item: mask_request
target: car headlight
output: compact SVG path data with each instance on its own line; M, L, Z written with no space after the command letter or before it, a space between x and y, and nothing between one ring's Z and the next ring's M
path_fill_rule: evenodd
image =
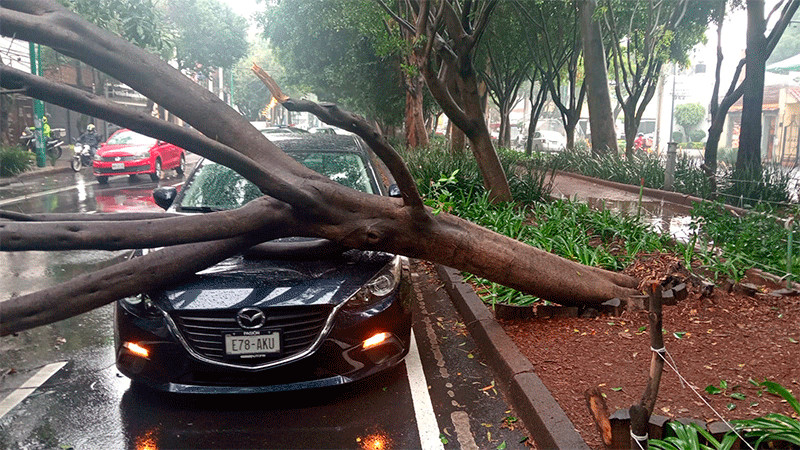
M402 267L402 258L396 255L384 268L366 283L352 296L346 302L345 307L349 309L365 309L377 303L393 293L399 284L401 279Z
M140 294L135 296L125 298L120 301L120 305L128 312L138 317L146 319L162 318L162 312L153 302L148 294Z

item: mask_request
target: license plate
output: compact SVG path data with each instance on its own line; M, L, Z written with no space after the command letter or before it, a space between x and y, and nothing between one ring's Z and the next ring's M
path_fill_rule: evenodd
M121 162L111 163L111 169L114 170L123 170L125 167L124 163Z
M228 334L224 336L225 342L225 354L229 356L252 357L268 354L280 353L280 335L278 331L272 331L258 334L246 334L241 333L235 334Z

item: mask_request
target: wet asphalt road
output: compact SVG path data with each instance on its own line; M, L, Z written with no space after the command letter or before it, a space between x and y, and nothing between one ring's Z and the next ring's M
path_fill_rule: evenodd
M114 368L112 308L107 306L67 320L0 339L0 449L74 448L78 449L237 448L526 448L526 433L514 420L514 414L494 385L493 377L434 275L412 261L416 297L414 327L415 345L404 363L394 369L348 386L302 393L238 396L172 396L135 388ZM113 177L107 186L99 186L87 171L54 175L0 187L0 208L23 212L75 212L158 211L150 197L155 186L180 184L183 180L170 173L157 184L144 177ZM0 300L44 288L125 257L125 252L0 252ZM4 410L13 398L23 397L18 404ZM41 385L34 383L37 374L42 376Z

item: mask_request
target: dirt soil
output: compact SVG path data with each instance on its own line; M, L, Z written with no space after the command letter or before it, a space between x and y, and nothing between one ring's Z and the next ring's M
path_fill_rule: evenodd
M752 276L742 281L758 285L760 290L752 296L716 286L711 297L702 297L700 286L693 283L676 256L667 254L644 255L624 272L642 279L664 279L669 274L687 279L688 298L673 306L664 306L663 323L665 347L674 360L679 372L713 408L727 420L752 418L774 412L797 416L785 401L754 386L749 380L770 380L780 383L800 398L800 296L771 296L772 291L783 287ZM597 386L606 396L609 412L628 408L639 401L647 381L651 354L647 312L625 312L617 317L603 316L591 318L569 317L499 321L506 332L532 363L537 373L591 448L605 448L586 404L583 392ZM665 365L654 414L675 418L690 418L710 422L720 420L689 387L683 387L678 375ZM712 395L705 392L707 386L713 385L719 388L721 381L728 382L724 392ZM744 394L744 399L735 399L735 393Z

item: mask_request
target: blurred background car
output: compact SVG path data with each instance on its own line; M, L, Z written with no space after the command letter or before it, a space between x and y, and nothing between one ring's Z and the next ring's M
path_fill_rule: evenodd
M532 140L532 150L538 152L560 152L566 150L566 138L556 131L544 130L538 130L534 132Z
M183 175L186 167L185 150L173 144L140 134L128 129L120 129L111 135L107 141L102 144L94 156L93 163L93 173L100 184L105 184L110 176L119 175L128 175L132 177L138 174L148 174L153 181L157 181L162 178L164 170L175 170L179 175Z
M279 125L265 128L258 130L262 133L266 135L275 134L292 134L290 133L299 134L308 134L309 132L303 129L287 125Z
M313 127L308 130L311 134L337 134L336 129L332 127Z

